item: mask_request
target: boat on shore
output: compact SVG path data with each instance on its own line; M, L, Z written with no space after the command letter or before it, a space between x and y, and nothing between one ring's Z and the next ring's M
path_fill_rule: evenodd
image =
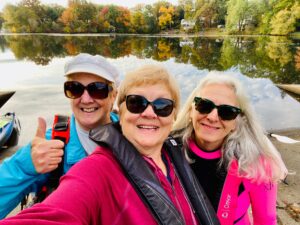
M13 94L14 96L15 91L4 91L6 92L0 91L0 109L12 96Z
M20 123L18 119L13 112L9 112L2 116L0 116L0 149L9 147L14 146L18 144L19 137L21 128Z
M300 96L300 84L276 84L276 86L283 90L287 91Z

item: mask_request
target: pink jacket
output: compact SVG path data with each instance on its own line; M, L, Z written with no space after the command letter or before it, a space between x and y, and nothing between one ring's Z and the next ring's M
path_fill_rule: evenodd
M248 179L242 178L241 182L245 189L238 195L237 200L237 204L235 209L234 224L237 225L248 225L252 224L257 225L276 225L277 222L276 217L276 207L277 187L277 183L263 183L259 184L252 182ZM190 141L189 146L190 150L199 157L203 159L210 160L219 159L221 156L221 150L216 151L212 152L206 152L202 150L192 141ZM228 177L226 177L221 197L224 193L224 186L228 181ZM252 212L252 216L250 216L248 212L251 205ZM206 182L201 180L201 178L198 178L200 182ZM220 210L220 204L217 210Z
M121 167L110 151L104 148L98 147L94 154L86 158L74 166L66 175L62 177L59 188L55 191L43 202L23 211L16 216L0 221L0 225L7 225L12 224L16 225L23 224L56 225L62 224L75 225L122 225L126 224L137 225L156 225L157 223L151 213L142 201L124 174ZM150 164L159 180L164 184L162 185L168 195L178 194L177 199L178 201L176 207L180 207L188 225L194 224L194 218L189 207L180 190L178 190L179 184L174 172L171 173L171 180L178 184L168 190L165 187L167 181L163 181L166 177L161 177L154 164Z

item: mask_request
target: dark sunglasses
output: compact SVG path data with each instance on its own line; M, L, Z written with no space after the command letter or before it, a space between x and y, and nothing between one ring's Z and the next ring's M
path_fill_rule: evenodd
M219 117L223 120L232 120L236 118L242 111L238 108L233 106L227 105L215 105L215 103L210 100L199 97L195 97L194 99L195 105L196 110L202 114L208 114L215 108L217 108L218 113Z
M161 117L165 117L169 116L172 112L174 107L174 101L164 98L159 98L151 102L146 99L145 97L138 95L127 95L126 98L126 106L128 110L132 113L137 114L144 112L146 108L147 108L149 104L151 105L156 115Z
M69 98L74 99L81 97L84 92L85 88L88 92L89 96L95 99L104 99L108 97L108 93L112 90L112 87L105 83L101 82L93 82L85 86L79 82L75 81L66 81L64 84L64 90L65 96Z

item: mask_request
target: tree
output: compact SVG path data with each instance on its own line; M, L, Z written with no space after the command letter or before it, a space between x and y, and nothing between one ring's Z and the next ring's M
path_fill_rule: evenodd
M188 20L192 20L194 18L195 14L195 7L194 0L179 0L178 2L178 6L183 8L184 12L184 19Z
M144 15L141 10L137 10L133 12L132 11L131 18L131 24L135 32L140 33L144 33L146 29L145 25L145 20Z
M227 11L226 24L226 28L229 32L233 32L237 31L240 32L244 30L246 23L252 19L251 8L249 3L248 0L229 0L227 4Z
M2 13L0 11L0 31L2 29L2 25L4 21L4 19Z
M286 35L290 33L295 31L296 27L297 20L299 20L300 18L300 3L296 2L295 2L293 6L289 9L288 7L281 10L271 19L270 23L271 27L271 31L270 33L274 35Z
M69 5L67 9L63 12L61 18L60 16L60 21L64 24L65 28L64 27L65 32L80 32L78 33L87 32L97 32L97 26L96 22L97 18L97 10L94 4L90 3L89 3L85 0L72 0L74 1L69 1Z
M202 24L206 27L211 27L213 23L216 23L217 19L217 8L216 1L214 0L208 0L210 1L204 0L197 0L196 3L196 11L194 19L195 18L197 22L201 21Z
M148 33L155 33L159 32L158 19L156 12L154 7L150 5L146 5L143 10L143 12L145 20L146 27L145 32Z
M8 4L9 5L6 5L3 11L3 17L5 21L4 26L6 29L12 32L37 32L38 27L39 23L39 19L38 17L33 10L27 7L17 6L12 5Z
M159 10L160 15L159 17L159 21L158 23L161 29L163 30L167 28L168 27L170 28L173 23L172 17L174 13L174 8L172 6L168 7L161 6Z

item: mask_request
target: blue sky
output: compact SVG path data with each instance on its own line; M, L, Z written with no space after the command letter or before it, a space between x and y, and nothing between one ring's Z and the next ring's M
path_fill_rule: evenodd
M150 4L152 4L156 2L158 0L104 0L106 1L100 0L87 0L88 2L92 2L98 4L113 4L123 6L125 6L129 8L141 3ZM46 4L50 4L55 3L61 5L65 7L67 6L68 0L40 0L41 3ZM2 11L3 7L8 3L12 4L16 4L20 2L20 0L0 0L0 11ZM177 6L178 0L166 0L169 2Z

